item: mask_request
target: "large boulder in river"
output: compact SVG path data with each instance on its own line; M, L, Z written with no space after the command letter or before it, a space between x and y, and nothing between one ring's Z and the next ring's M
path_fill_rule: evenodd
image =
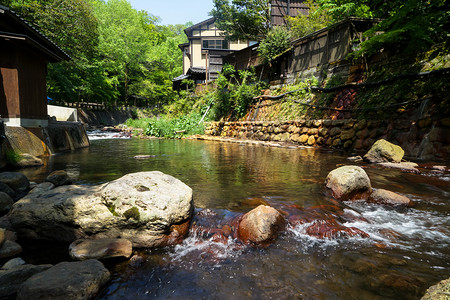
M261 205L245 214L239 224L238 229L238 236L243 242L258 246L266 246L276 238L278 234L285 226L285 219L277 210L271 207L263 205Z
M110 272L97 260L87 260L80 262L63 262L56 265L47 270L34 275L24 282L18 291L17 295L17 299L92 299L110 279Z
M372 145L371 149L364 155L364 159L369 162L374 163L393 162L400 163L404 155L404 150L399 146L391 143L383 139L380 139Z
M179 243L183 237L187 234L193 210L192 189L176 178L157 171L129 174L109 183L98 186L83 186L71 185L58 187L46 192L29 194L14 204L9 216L10 221L19 235L27 238L57 240L71 242L78 239L87 238L125 238L132 241L134 247L151 247L164 246Z
M372 190L370 180L368 176L364 170L360 167L356 166L342 166L330 172L327 177L325 182L327 187L331 192L334 198L338 199L343 201L348 200L367 199L370 194Z

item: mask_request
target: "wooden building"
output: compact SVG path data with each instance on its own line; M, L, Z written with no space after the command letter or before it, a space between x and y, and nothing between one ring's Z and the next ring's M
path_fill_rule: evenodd
M349 18L329 27L323 28L306 36L302 37L291 42L291 47L277 58L270 67L263 65L261 60L258 56L257 45L242 50L231 54L224 59L225 63L231 64L238 70L254 68L258 77L264 80L269 81L274 85L281 83L294 83L297 79L308 78L312 75L320 78L323 72L321 70L331 65L336 66L345 61L349 53L358 47L359 42L363 40L363 32L374 26L379 20L373 19L353 18Z
M240 50L249 46L250 41L227 41L223 35L221 30L217 29L214 18L211 18L194 25L184 30L188 38L188 43L178 45L183 54L183 74L173 79L173 85L176 90L182 88L182 79L192 79L197 84L217 78L218 74L222 69L224 57L232 53Z
M309 9L305 3L304 4L305 0L271 0L271 21L272 25L278 26L283 25L287 25L285 18L288 16L294 17L300 14L304 14L304 15L308 14Z
M47 64L71 59L65 52L41 33L21 18L13 11L6 7L0 5L0 116L7 126L21 126L30 128L37 127L44 127L48 125L46 84Z

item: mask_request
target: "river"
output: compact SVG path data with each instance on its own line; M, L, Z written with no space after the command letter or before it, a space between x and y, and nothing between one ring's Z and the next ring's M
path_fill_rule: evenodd
M405 173L397 170L376 168L360 162L369 175L373 187L386 189L405 195L417 203L415 208L395 208L358 202L346 203L348 213L362 215L368 222L356 220L342 224L364 230L370 237L320 239L306 235L304 225L290 226L270 247L259 249L247 247L232 239L219 241L191 230L187 239L177 247L138 251L144 261L134 264L113 261L106 264L113 274L113 279L97 299L419 299L429 286L450 276L450 174L421 169L421 174ZM330 171L343 164L352 164L344 153L308 148L297 149L189 140L164 140L108 139L93 139L89 148L50 157L45 167L23 171L32 181L42 182L47 174L54 170L65 169L77 184L100 184L116 179L130 172L158 170L178 178L193 189L197 216L195 221L213 228L219 228L235 217L265 202L281 210L294 206L304 208L331 204L325 191L324 180ZM47 254L38 262L54 262L48 256L55 256ZM151 155L146 159L135 159L135 155Z

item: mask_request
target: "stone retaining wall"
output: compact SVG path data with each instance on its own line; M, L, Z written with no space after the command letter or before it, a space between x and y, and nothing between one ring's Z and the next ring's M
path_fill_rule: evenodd
M387 121L369 120L304 120L277 122L271 121L241 122L211 122L207 124L205 134L207 135L269 141L290 142L302 145L333 148L349 150L358 150L365 151L369 149L375 141L382 138L401 146L405 151L405 155L410 158L423 159L441 159L448 160L450 152L450 118L439 120L424 119L412 121L406 120Z

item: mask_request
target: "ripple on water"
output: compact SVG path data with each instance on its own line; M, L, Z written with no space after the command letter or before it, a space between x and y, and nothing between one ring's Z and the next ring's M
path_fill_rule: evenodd
M424 211L416 209L408 209L399 211L395 208L369 204L360 202L347 203L351 207L361 212L364 218L369 219L369 223L357 221L353 222L345 223L346 226L354 226L368 233L373 241L382 243L390 247L406 249L434 256L443 256L447 255L450 244L450 215L433 211ZM429 245L433 245L434 251L429 252Z
M131 137L128 133L120 132L114 132L98 130L94 130L92 131L88 131L87 134L90 141L95 140L114 139L130 139Z

